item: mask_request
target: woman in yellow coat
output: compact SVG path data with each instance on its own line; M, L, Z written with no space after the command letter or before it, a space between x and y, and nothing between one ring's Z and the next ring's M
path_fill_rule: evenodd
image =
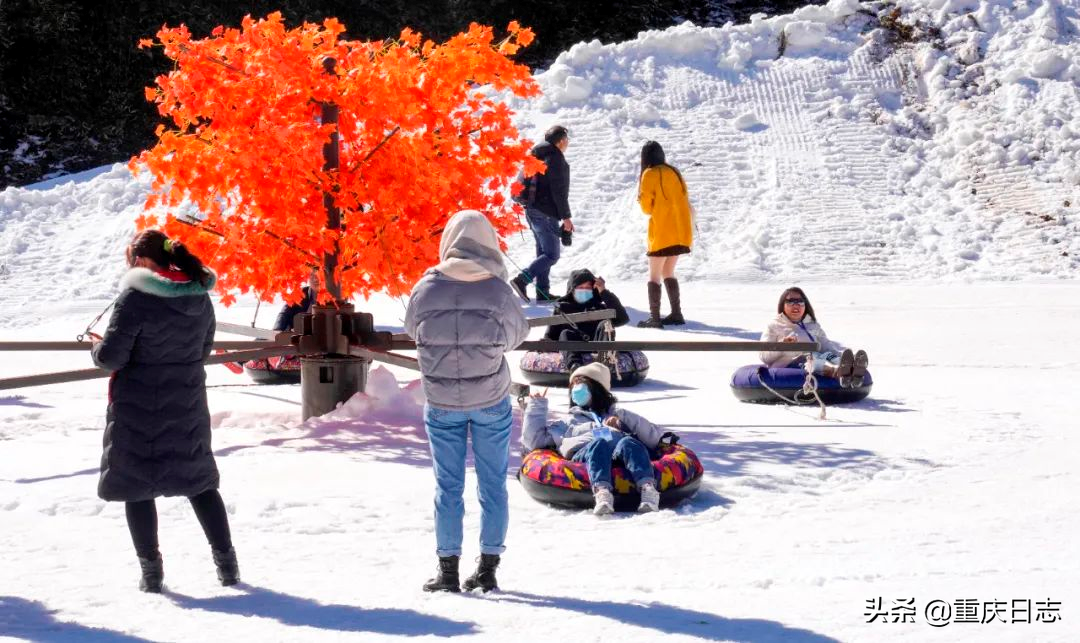
M639 203L644 213L650 217L648 228L648 245L649 271L648 294L650 317L638 323L638 327L661 328L665 325L680 325L685 323L681 308L678 282L674 275L676 264L680 255L689 253L692 244L693 230L692 213L685 182L678 170L666 163L663 149L658 142L648 141L641 150L641 172L639 180ZM671 314L660 318L661 282L666 290L671 307Z

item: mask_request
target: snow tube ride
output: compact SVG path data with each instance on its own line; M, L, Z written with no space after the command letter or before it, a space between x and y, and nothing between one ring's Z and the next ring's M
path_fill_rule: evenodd
M568 387L570 372L565 368L560 352L528 351L522 358L519 365L525 379L531 384L539 386ZM616 353L617 366L612 368L611 364L607 364L612 372L611 383L613 387L632 387L645 380L649 370L649 361L642 351L620 351ZM596 361L597 353L584 353L583 365Z
M526 454L518 474L519 481L530 496L538 501L565 508L593 508L594 500L585 463L568 460L552 449L538 449ZM704 468L693 451L678 444L662 444L653 455L653 465L662 507L670 507L694 495L700 486ZM615 509L619 511L635 511L640 503L639 493L623 467L616 464L612 469Z
M817 402L812 396L808 397L801 392L806 375L804 369L791 367L771 368L759 364L743 366L733 374L730 386L735 397L741 401L753 403L783 403L784 401L764 387L766 385L785 397L805 403ZM851 388L842 388L838 379L817 375L817 392L824 404L852 403L863 399L869 395L873 383L871 375L867 371L862 386Z
M250 360L244 363L244 371L256 382L262 384L298 384L301 380L301 364L298 356L288 356L263 359Z

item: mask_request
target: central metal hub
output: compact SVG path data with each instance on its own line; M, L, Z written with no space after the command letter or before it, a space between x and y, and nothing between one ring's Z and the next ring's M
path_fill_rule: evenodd
M374 330L373 314L355 312L352 304L343 304L339 306L314 306L312 312L299 314L295 317L292 333L280 333L276 339L282 343L289 343L297 347L300 355L343 355L350 355L350 345L388 351L392 345L392 333Z

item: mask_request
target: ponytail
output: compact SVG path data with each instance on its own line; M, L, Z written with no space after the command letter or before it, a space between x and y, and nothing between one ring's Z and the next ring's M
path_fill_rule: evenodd
M187 247L178 241L173 240L169 240L171 263L193 281L197 282L204 286L208 284L209 278L209 272L205 270L203 262L195 255L190 252Z
M136 258L144 256L164 268L173 267L186 275L190 280L205 286L209 284L211 277L211 273L205 269L202 261L188 250L186 246L177 240L169 239L162 231L149 229L138 233L132 241L127 251L129 263L133 263Z

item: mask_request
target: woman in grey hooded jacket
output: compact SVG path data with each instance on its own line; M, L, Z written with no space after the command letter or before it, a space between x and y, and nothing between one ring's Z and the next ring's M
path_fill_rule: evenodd
M505 353L517 347L529 335L528 321L508 283L496 231L481 212L467 210L456 213L446 224L440 243L440 263L427 271L412 291L405 318L405 330L416 341L423 388L426 397L425 420L436 480L435 521L439 573L424 586L425 591L460 591L458 565L461 553L464 507L463 499L467 435L471 434L481 508L480 563L476 573L464 581L464 589L496 589L495 570L500 561L509 519L506 483L512 413L509 391L511 380Z

